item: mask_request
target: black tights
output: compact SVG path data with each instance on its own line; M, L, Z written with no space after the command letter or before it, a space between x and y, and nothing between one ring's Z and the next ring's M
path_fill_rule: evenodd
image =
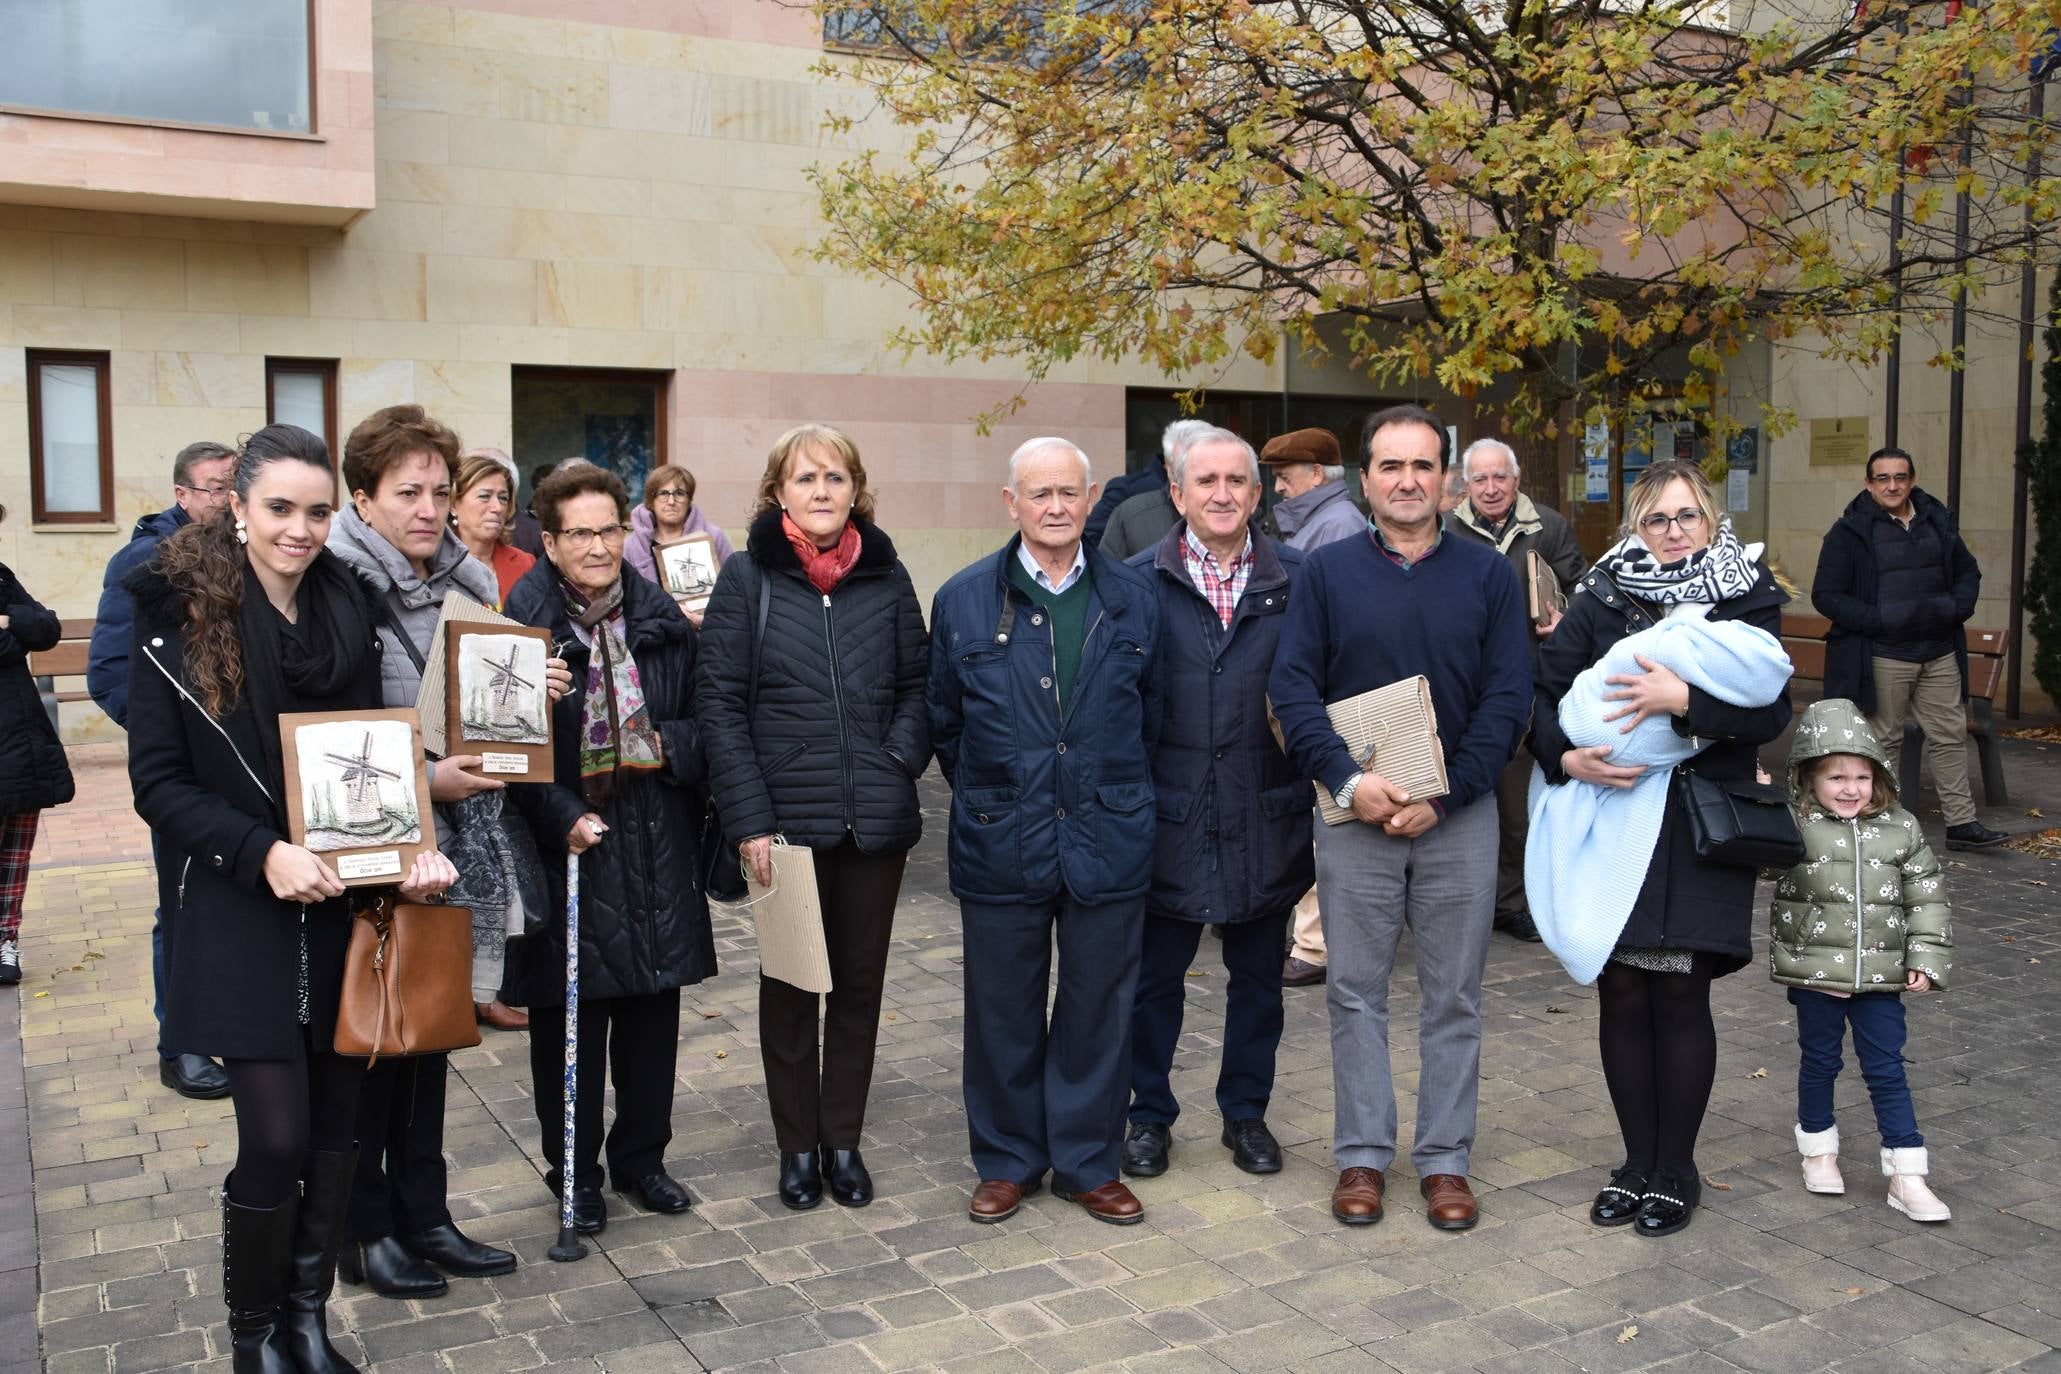
M1686 974L1657 973L1614 962L1606 964L1599 978L1601 1060L1625 1145L1627 1165L1646 1175L1660 1169L1694 1177L1694 1148L1714 1082L1718 1046L1710 1010L1711 974L1699 964Z
M354 1142L358 1092L365 1073L365 1061L310 1049L305 1030L297 1038L296 1057L289 1060L225 1059L238 1133L238 1153L229 1183L230 1196L241 1206L262 1209L274 1208L296 1194L309 1149L348 1151Z

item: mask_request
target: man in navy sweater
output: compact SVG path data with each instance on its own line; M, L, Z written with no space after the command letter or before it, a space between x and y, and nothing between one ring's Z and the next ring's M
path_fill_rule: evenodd
M1420 1076L1412 1157L1432 1226L1466 1230L1479 1216L1466 1176L1476 1125L1481 980L1493 917L1498 831L1494 784L1523 736L1532 696L1530 637L1523 595L1506 560L1488 547L1445 535L1437 506L1449 455L1444 425L1420 406L1398 405L1372 415L1365 429L1364 489L1373 513L1364 536L1332 542L1308 556L1287 614L1268 689L1293 762L1354 814L1346 824L1317 827L1317 878L1330 971L1327 985L1335 1092L1334 1159L1341 1171L1331 1200L1335 1218L1348 1225L1371 1225L1383 1215L1385 1170L1396 1153L1397 1117L1388 1051L1388 985L1402 929L1413 931L1420 992ZM1331 725L1324 705L1417 675L1429 681L1450 791L1440 798L1414 798L1351 754Z

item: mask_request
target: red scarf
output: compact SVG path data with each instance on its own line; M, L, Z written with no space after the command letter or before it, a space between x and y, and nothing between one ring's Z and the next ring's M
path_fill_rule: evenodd
M812 584L823 594L829 594L853 568L860 554L861 538L855 523L848 520L836 544L828 550L819 549L811 537L802 531L787 513L783 512L782 529Z

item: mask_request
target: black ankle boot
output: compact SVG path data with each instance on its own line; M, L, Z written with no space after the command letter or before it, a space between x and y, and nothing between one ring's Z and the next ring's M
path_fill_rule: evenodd
M233 1374L297 1374L282 1310L286 1298L298 1202L292 1198L270 1209L249 1208L232 1201L225 1178L223 1209L223 1284L231 1341Z
M346 1208L357 1159L357 1149L345 1151L310 1150L303 1163L303 1193L293 1241L290 1284L284 1311L289 1348L300 1374L358 1374L356 1367L335 1350L326 1331L326 1303L333 1289Z
M448 1291L448 1283L442 1275L406 1250L394 1236L388 1236L372 1241L347 1243L340 1257L339 1270L346 1283L368 1285L381 1296L401 1299L438 1296Z
M817 1152L809 1151L797 1153L782 1152L778 1187L780 1198L784 1205L793 1210L808 1210L818 1205L822 1197L822 1181Z
M858 1149L836 1149L826 1146L819 1149L818 1158L820 1171L827 1179L830 1193L836 1202L847 1207L864 1207L872 1201L874 1194L872 1180Z

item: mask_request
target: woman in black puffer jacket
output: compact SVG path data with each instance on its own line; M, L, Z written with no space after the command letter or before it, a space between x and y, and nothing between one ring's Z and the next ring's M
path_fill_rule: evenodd
M819 1038L817 994L762 976L759 1031L781 1164L779 1190L784 1204L798 1210L818 1205L826 1171L836 1200L850 1207L870 1203L873 1188L858 1147L871 1075L890 932L906 856L922 832L915 783L931 757L924 694L928 642L913 585L886 534L871 522L872 502L855 444L828 425L803 425L780 437L770 454L744 556L725 563L703 621L696 707L708 741L712 795L728 842L738 845L746 873L768 881L772 836L812 849L832 980Z
M52 649L61 639L59 618L35 600L11 570L0 564L0 702L0 837L0 985L16 984L22 979L18 939L30 858L41 810L71 801L75 785L63 748L46 712L30 672L27 654Z
M687 1191L665 1169L676 1070L681 989L716 974L707 898L700 889L700 823L706 809L704 752L690 694L697 636L671 596L622 563L631 509L618 477L585 464L552 475L535 492L546 554L512 589L506 613L526 625L549 628L571 670L574 686L552 708L553 782L510 787L544 856L552 906L532 913L519 949L511 946L511 996L529 1007L535 1104L553 1192L558 1190L562 1148L566 853L580 853L579 1074L574 1167L574 1218L580 1232L592 1234L606 1226L601 1163L604 1065L616 1091L616 1116L606 1135L607 1166L615 1187L654 1212L679 1213L690 1207Z

